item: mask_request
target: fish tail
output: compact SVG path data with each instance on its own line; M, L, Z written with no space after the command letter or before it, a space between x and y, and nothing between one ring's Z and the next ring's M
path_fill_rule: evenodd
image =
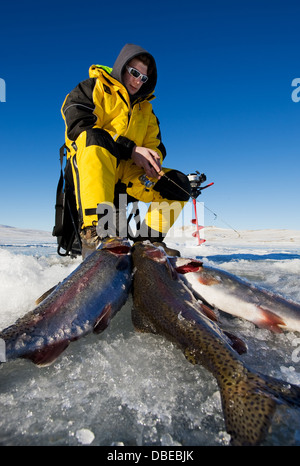
M226 426L227 431L231 436L231 445L259 445L264 439L270 427L277 404L284 404L300 407L300 389L299 387L271 377L251 372L246 369L246 372L239 382L231 383L227 381L221 388L221 395Z

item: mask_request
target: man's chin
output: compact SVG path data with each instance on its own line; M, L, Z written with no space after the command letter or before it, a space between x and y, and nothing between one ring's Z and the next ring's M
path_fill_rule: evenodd
M128 90L129 94L131 95L135 95L137 93L138 89L135 89L130 87Z

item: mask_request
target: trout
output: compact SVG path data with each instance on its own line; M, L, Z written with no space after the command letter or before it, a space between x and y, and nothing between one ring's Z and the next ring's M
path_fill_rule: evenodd
M190 259L174 258L172 263L177 271L183 275L182 277L185 282L191 289L197 297L214 308L224 312L249 321L253 323L260 328L265 328L275 333L279 333L284 330L300 332L300 304L282 297L277 294L250 283L226 271L208 266L204 266L201 262L194 259Z
M163 250L150 244L137 243L132 251L134 268L133 291L134 307L132 313L132 322L137 331L150 332L164 336L180 348L191 363L203 365L216 378L220 391L226 430L231 435L231 445L258 445L263 441L270 425L277 403L283 403L293 406L300 407L300 387L282 381L255 371L245 365L240 355L232 348L230 340L217 324L206 316L202 309L201 302L197 301L193 294L184 283Z
M100 247L89 256L34 309L19 319L12 325L0 332L0 337L5 343L6 361L18 358L25 358L40 366L45 366L51 364L67 348L70 343L92 332L101 333L108 326L110 321L126 302L132 284L132 266L130 245L128 241L118 238L109 238L101 243Z

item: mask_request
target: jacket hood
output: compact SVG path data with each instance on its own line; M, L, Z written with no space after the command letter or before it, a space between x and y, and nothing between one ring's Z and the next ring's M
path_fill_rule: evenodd
M152 62L153 70L148 79L146 83L143 84L138 92L130 98L134 100L141 97L145 98L149 95L153 93L156 85L157 79L157 72L156 63L154 58L151 54L141 47L137 45L131 44L126 44L122 49L119 54L114 64L112 69L111 76L113 77L123 84L123 78L122 78L126 64L131 60L139 55L144 54L148 55Z

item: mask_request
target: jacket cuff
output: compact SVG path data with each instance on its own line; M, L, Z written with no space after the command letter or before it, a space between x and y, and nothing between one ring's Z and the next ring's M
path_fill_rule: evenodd
M134 142L127 138L123 136L119 136L116 142L118 149L120 157L120 159L125 160L129 160L131 157L133 149L136 145Z

